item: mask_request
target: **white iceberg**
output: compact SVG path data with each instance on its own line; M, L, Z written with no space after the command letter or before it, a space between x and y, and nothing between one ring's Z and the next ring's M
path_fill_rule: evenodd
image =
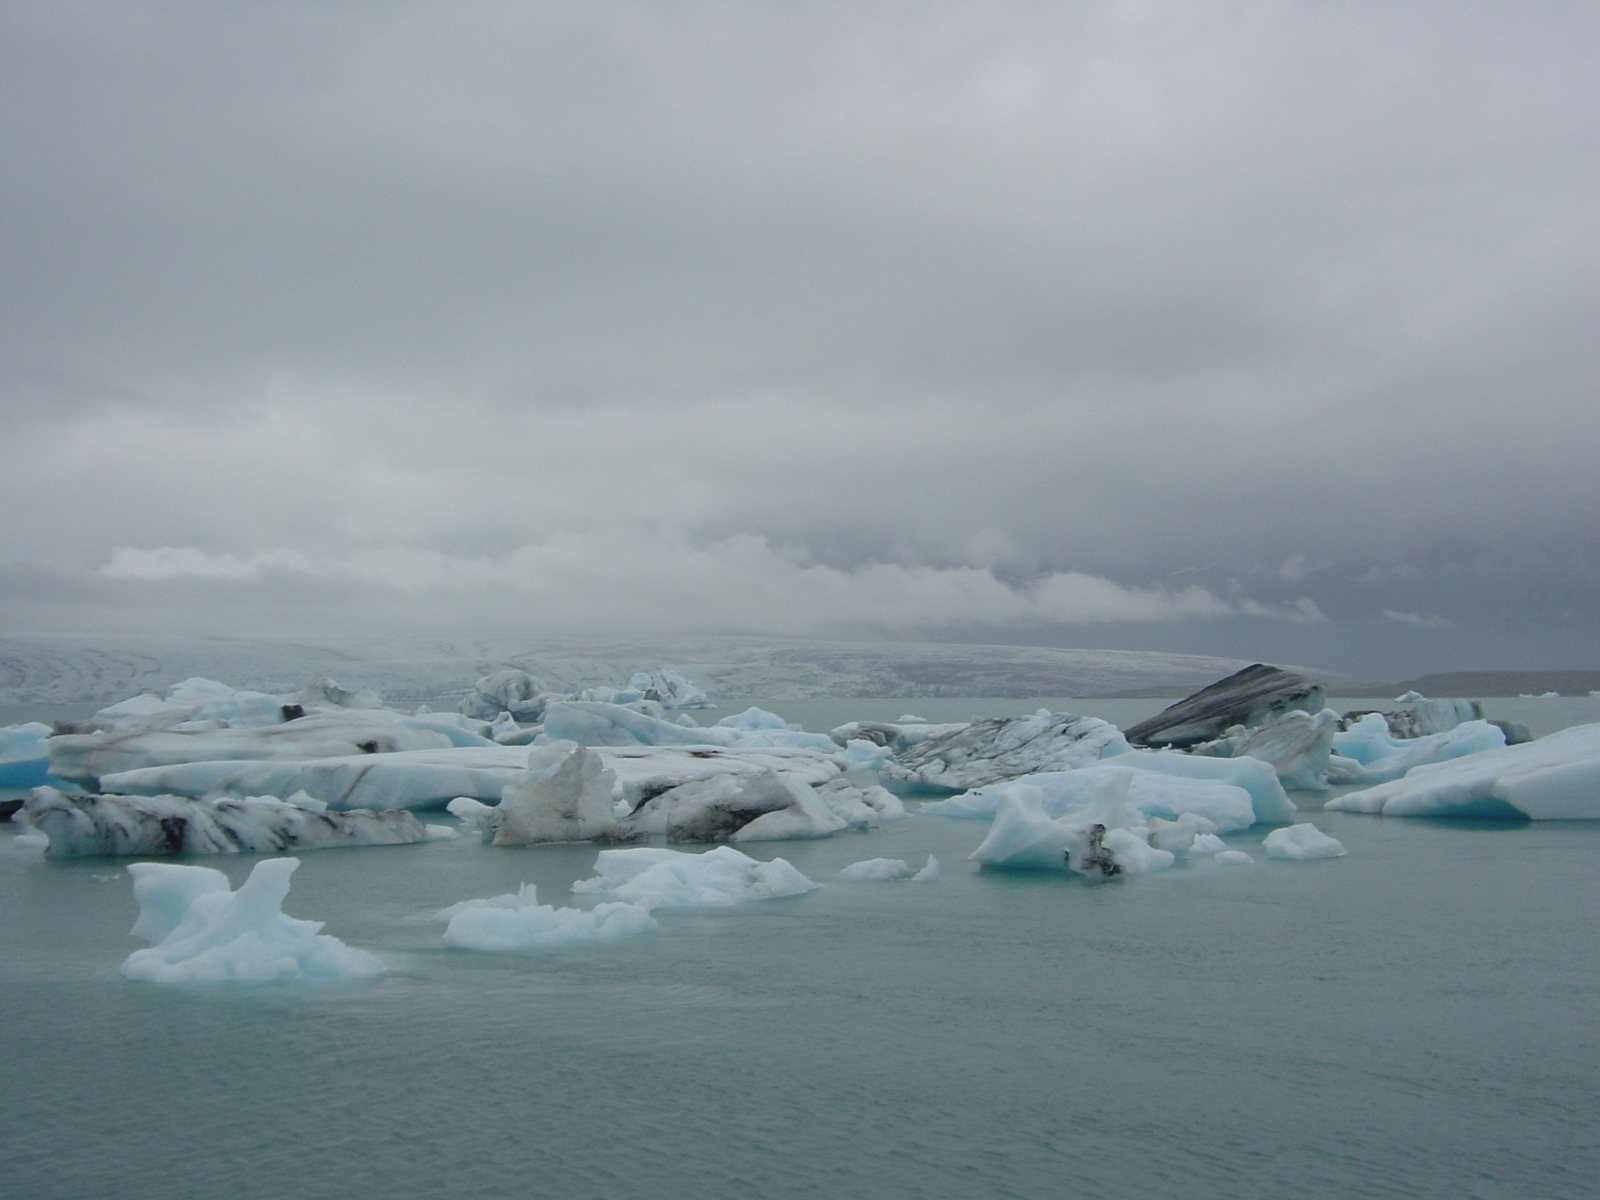
M985 839L969 857L984 865L1017 869L1066 870L1092 877L1111 877L1163 870L1175 864L1178 854L1151 844L1153 828L1128 801L1134 771L1123 769L1101 775L1094 786L1091 802L1084 808L1055 819L1046 812L1040 789L1018 782L1003 790L999 809ZM1191 826L1190 834L1202 831L1197 823Z
M1298 823L1273 830L1265 839L1263 845L1268 856L1275 859L1296 860L1312 860L1344 856L1347 852L1342 843L1326 834L1310 823Z
M647 910L633 904L618 902L601 903L592 909L560 908L538 904L535 885L525 883L517 893L459 902L437 913L435 918L448 922L443 939L451 946L493 952L516 951L608 941L645 932L657 926Z
M1600 820L1600 723L1571 727L1528 743L1481 751L1464 757L1414 767L1402 778L1335 798L1324 806L1330 810L1372 813L1394 816L1553 820L1570 819Z
M505 713L515 721L532 723L540 720L550 696L543 683L523 670L512 668L494 672L477 680L473 690L460 704L460 712L470 718L493 721Z
M153 855L255 854L343 847L410 844L429 840L425 827L410 812L358 810L334 813L269 797L207 801L175 796L138 797L67 793L41 786L25 802L22 812L28 824L48 838L47 854L51 857Z
M505 789L524 780L530 752L528 747L492 745L299 760L226 761L178 764L108 774L99 781L104 790L124 794L172 794L198 797L266 795L284 797L303 792L333 808L442 809L455 797L468 797L484 803L498 803ZM595 747L606 767L616 776L614 798L633 810L645 799L687 782L722 774L752 776L766 769L808 785L821 785L841 777L846 763L838 756L800 748L652 747Z
M372 710L319 712L280 724L245 727L134 729L116 728L91 732L58 734L47 739L51 775L95 789L105 776L154 767L191 763L229 761L299 760L441 748L455 744L449 733L403 725L401 714Z
M927 738L885 762L880 772L884 779L910 790L961 791L1020 776L1078 767L1131 750L1119 729L1102 720L1041 709L1029 717L984 719L944 735Z
M593 750L560 741L530 751L526 776L518 783L504 789L492 842L498 846L519 846L555 842L626 841L641 835L623 828L616 819L614 794L616 777Z
M915 872L903 859L892 859L880 857L853 863L841 869L837 874L838 879L853 882L882 882L910 879Z
M750 901L800 895L819 887L785 860L758 861L729 846L719 846L703 853L686 853L668 849L642 848L603 850L597 855L595 878L575 882L573 890L580 893L607 893L645 908L723 906Z
M324 923L287 917L281 910L298 859L278 858L259 861L237 891L231 890L226 875L212 868L160 863L133 863L128 868L141 912L131 932L153 943L149 948L133 952L121 967L129 979L165 984L364 978L381 974L385 968L376 957L319 932Z
M1281 823L1292 820L1295 810L1270 764L1254 758L1211 758L1174 751L1137 751L1073 770L1029 775L1006 783L981 787L949 799L923 804L922 813L993 820L1010 787L1023 784L1037 789L1045 814L1054 819L1088 808L1101 781L1112 773L1129 770L1127 801L1143 818L1160 817L1171 819L1189 815L1203 817L1222 831L1240 830L1257 823Z

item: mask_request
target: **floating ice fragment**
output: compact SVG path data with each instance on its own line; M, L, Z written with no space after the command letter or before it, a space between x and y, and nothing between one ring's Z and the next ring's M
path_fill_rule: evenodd
M1236 850L1224 850L1214 854L1213 861L1220 865L1250 865L1254 863L1253 857L1244 851Z
M1275 859L1298 860L1308 860L1339 857L1347 854L1346 848L1338 840L1327 835L1310 823L1299 823L1274 830L1264 839L1263 846L1268 856Z
M155 944L135 952L123 963L122 974L133 980L172 984L370 977L384 972L379 959L320 932L322 922L289 918L280 910L298 859L278 858L259 861L237 891L231 891L225 874L210 868L159 863L133 863L128 868L141 912L131 932Z
M908 879L912 877L913 871L905 861L900 859L876 858L850 864L838 872L838 878L854 882L876 882Z
M514 951L612 940L653 929L657 924L646 909L630 903L610 902L600 904L590 910L539 905L534 884L524 884L517 893L458 902L435 915L448 923L443 939L452 946L493 952Z
M700 854L653 848L602 850L596 858L596 877L573 884L574 893L608 892L647 909L663 907L719 906L802 894L819 887L781 857L764 863L727 846L721 846Z
M925 865L911 877L911 882L932 882L939 878L941 871L940 865L936 857L930 854Z

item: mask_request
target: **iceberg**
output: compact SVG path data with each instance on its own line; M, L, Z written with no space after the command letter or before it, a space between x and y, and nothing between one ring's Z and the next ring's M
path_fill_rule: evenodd
M910 879L915 872L903 859L875 858L850 864L836 873L839 879L851 882L883 882Z
M160 863L133 863L128 868L141 912L131 932L154 944L131 954L120 969L126 978L154 983L171 984L365 978L381 974L385 968L377 958L320 932L322 922L289 918L280 909L299 861L291 857L260 860L237 891L231 890L226 875L212 868Z
M1482 720L1466 721L1442 732L1411 738L1395 737L1384 714L1368 713L1334 736L1329 778L1333 783L1371 785L1401 778L1414 768L1429 763L1445 761L1505 746L1508 740L1501 726Z
M1095 784L1090 803L1084 808L1055 819L1047 813L1039 788L1015 782L1004 790L999 809L984 841L968 857L986 866L1020 869L1068 871L1092 877L1105 878L1165 870L1177 862L1177 853L1151 844L1155 828L1128 802L1134 771L1125 768L1103 774ZM1191 843L1199 827L1192 823L1189 830Z
M1298 823L1273 830L1265 839L1263 845L1268 857L1276 859L1295 860L1312 860L1344 856L1348 853L1342 843L1326 834L1310 823Z
M1324 686L1298 674L1258 662L1206 687L1126 731L1127 740L1134 746L1183 748L1219 738L1235 725L1248 728L1263 725L1295 709L1312 715L1324 709Z
M1329 800L1327 810L1373 813L1394 816L1554 820L1571 819L1600 820L1600 723L1570 727L1531 742L1481 751L1454 759L1415 766L1401 778Z
M400 713L354 710L316 713L276 725L244 727L107 729L90 732L58 734L47 739L51 775L95 790L103 777L144 768L203 762L330 758L362 754L372 755L452 746L452 737L431 728L414 728L399 724Z
M441 809L458 796L496 804L507 787L522 783L532 748L496 745L356 755L308 760L221 761L180 764L108 774L99 781L104 790L121 794L175 794L195 797L234 796L290 796L302 792L334 809L367 808ZM597 747L596 752L617 778L615 799L634 809L643 800L689 781L726 773L749 777L765 769L810 785L822 785L843 775L844 759L800 748L634 747Z
M496 846L521 846L551 842L628 841L642 836L639 832L622 828L614 814L616 777L593 750L558 741L530 751L525 779L505 789L496 814L498 818L492 840Z
M644 848L601 850L596 858L596 877L574 883L574 893L608 893L645 908L725 906L743 902L800 895L820 887L781 857L767 862L756 860L727 845L701 853L686 853L668 849Z
M30 722L0 728L0 789L17 790L38 786L47 783L49 776L49 765L46 741L51 732L51 726L38 722Z
M105 791L131 795L174 794L194 797L291 796L302 792L336 810L361 808L422 810L443 808L451 799L462 795L497 802L506 787L522 781L529 751L521 747L448 748L352 755L302 760L223 761L186 763L106 774L99 782Z
M1222 757L1251 757L1271 764L1286 790L1327 791L1329 763L1339 723L1338 714L1329 708L1316 713L1293 709L1255 728L1235 727L1222 739L1192 746L1191 753Z
M534 884L524 884L517 893L459 902L437 913L435 918L447 922L444 939L450 946L493 952L519 951L609 941L653 930L657 924L647 910L631 903L604 902L589 910L539 905Z
M1201 816L1223 831L1241 830L1257 823L1284 823L1292 820L1296 810L1269 763L1249 757L1228 759L1196 756L1174 751L1134 751L1083 768L1018 777L1009 783L981 787L943 801L924 803L921 812L947 816L994 819L1011 785L1026 785L1035 789L1046 814L1056 819L1088 808L1099 783L1111 772L1129 770L1126 801L1145 817Z
M408 844L429 840L425 827L409 812L359 810L331 813L270 797L208 801L172 796L139 797L67 794L49 786L35 789L21 810L26 823L49 838L46 852L50 857L154 855L256 854L341 847Z
M723 774L683 784L644 801L631 815L631 822L641 830L665 835L669 841L743 841L826 837L847 827L849 822L834 813L812 788L767 770L745 777Z
M547 701L550 697L542 682L523 670L513 668L494 672L477 680L472 691L459 705L461 713L470 718L493 721L505 713L518 722L535 723L541 720Z
M928 738L885 762L879 770L884 779L909 791L961 791L1028 774L1069 769L1129 751L1130 747L1116 727L1100 719L1040 710L1029 717L983 719L947 734Z

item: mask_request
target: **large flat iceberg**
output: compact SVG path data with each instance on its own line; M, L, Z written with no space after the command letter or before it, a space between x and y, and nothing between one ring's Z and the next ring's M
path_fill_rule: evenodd
M429 839L426 829L411 812L363 810L328 812L267 797L208 801L175 796L138 797L63 793L49 786L35 789L21 810L27 823L48 837L47 853L50 857L266 853L327 848L418 843Z
M128 868L141 912L131 932L153 943L149 948L133 952L121 967L129 979L165 984L364 978L383 973L384 967L377 958L320 932L322 922L290 918L280 910L299 860L292 857L259 861L236 892L223 873L212 868L160 863L133 863Z
M1296 810L1270 764L1254 758L1216 758L1195 756L1174 751L1136 751L1073 770L1026 775L1010 782L978 788L945 800L923 804L922 813L993 820L1012 785L1026 785L1036 790L1043 810L1052 820L1088 808L1101 781L1114 772L1128 771L1126 801L1144 817L1156 816L1171 819L1186 815L1202 816L1222 830L1240 830L1256 823L1282 823L1292 820Z
M1531 819L1535 820L1600 819L1600 723L1572 727L1528 743L1485 750L1456 759L1417 766L1399 779L1335 798L1324 806L1330 810L1375 813L1391 816Z

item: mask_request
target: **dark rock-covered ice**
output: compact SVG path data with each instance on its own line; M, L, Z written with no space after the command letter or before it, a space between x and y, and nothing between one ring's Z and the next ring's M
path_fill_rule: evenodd
M1221 737L1234 726L1257 727L1294 710L1314 714L1323 710L1325 693L1323 685L1304 676L1258 662L1204 688L1126 731L1127 740L1134 746L1184 748Z

